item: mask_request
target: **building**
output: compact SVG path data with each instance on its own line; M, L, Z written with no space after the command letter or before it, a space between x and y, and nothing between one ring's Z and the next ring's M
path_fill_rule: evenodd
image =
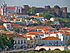
M36 12L39 13L44 11L46 9L42 8L36 8Z
M1 13L0 14L6 16L7 14L7 8L6 10L7 4L4 2L1 6L1 10L0 8Z
M30 7L27 5L23 5L22 8L22 14L27 14L29 10Z
M42 43L43 41L43 45L50 46L61 46L61 40L58 38L53 36L51 37L47 37L43 38Z
M23 37L15 37L13 38L14 40L14 49L19 49L25 47L23 48L27 48L27 39Z
M67 7L60 8L62 9L62 15L64 18L67 17Z
M22 12L22 7L12 6L8 6L6 7L7 9L7 14L18 14L16 13L21 14Z
M6 23L2 24L4 25L6 30L10 31L12 28L11 23Z

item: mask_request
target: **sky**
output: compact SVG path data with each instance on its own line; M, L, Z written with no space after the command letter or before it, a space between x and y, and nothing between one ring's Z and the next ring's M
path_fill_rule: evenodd
M4 0L8 5L9 6L19 6L26 5L39 7L44 7L46 5L51 5L49 6L54 7L54 5L57 5L61 7L67 7L68 8L68 12L70 12L70 0Z

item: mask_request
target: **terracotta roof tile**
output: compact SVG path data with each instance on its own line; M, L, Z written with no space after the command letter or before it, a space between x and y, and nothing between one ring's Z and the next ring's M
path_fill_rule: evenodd
M19 24L13 24L13 26L20 27L22 26Z
M60 39L56 37L51 36L53 37L48 37L42 39Z
M9 7L8 5L7 10L16 10L16 7L10 6Z

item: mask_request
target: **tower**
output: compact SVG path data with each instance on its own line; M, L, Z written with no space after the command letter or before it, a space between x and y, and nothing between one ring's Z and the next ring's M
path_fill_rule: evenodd
M7 5L4 1L1 6L1 15L2 15L6 16L7 14L7 10L6 9Z
M63 7L62 10L62 15L65 19L67 16L67 7Z

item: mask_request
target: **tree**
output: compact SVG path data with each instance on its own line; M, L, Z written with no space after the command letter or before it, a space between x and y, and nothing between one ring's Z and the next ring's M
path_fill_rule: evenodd
M14 44L14 41L12 36L10 36L9 41L9 48L12 49Z
M33 7L29 9L29 15L35 15L36 13L36 7Z
M19 33L20 31L20 29L19 28L15 28L14 30Z
M49 9L50 9L50 6L49 5L44 7L46 8L47 7Z
M67 44L70 45L70 39L68 39Z
M64 22L69 22L70 20L70 19L66 18L64 18Z
M8 40L7 37L7 35L3 33L0 35L0 48L3 50L9 49L14 47L13 46L14 42L12 37L11 36ZM8 47L9 47L9 48L8 49Z
M7 37L7 35L3 33L2 32L0 39L1 37L1 48L4 49L5 49L7 45L7 40L8 42Z
M24 46L23 44L23 48L24 50Z
M43 17L47 19L51 19L49 18L54 17L56 16L56 13L55 12L47 11L43 11L42 14L41 12L39 16Z
M31 47L30 43L29 46L28 44L29 48Z
M57 4L56 6L55 4L54 9L60 9L60 8Z

